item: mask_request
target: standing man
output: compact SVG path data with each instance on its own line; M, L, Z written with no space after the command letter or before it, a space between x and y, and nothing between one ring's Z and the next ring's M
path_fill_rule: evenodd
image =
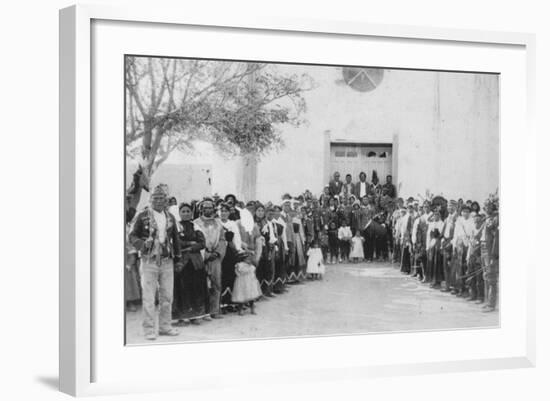
M433 220L428 223L427 236L427 242L426 246L427 252L427 263L430 265L429 270L432 274L430 287L433 288L439 289L444 278L443 269L441 247L441 240L444 227L444 223L441 219L440 211L436 209L433 213Z
M484 293L484 285L482 273L481 250L481 237L483 230L485 216L483 215L477 214L472 217L474 226L469 239L469 243L467 261L468 270L469 292L470 296L467 301L482 301L479 303L483 303Z
M210 198L205 198L200 205L201 216L193 222L205 236L205 252L204 257L205 267L209 281L209 311L210 317L215 319L224 318L221 314L220 304L222 284L221 279L221 263L225 255L227 244L225 240L224 229L222 224L215 214L214 201Z
M457 208L457 202L454 200L450 200L448 207L449 213L445 221L443 232L443 236L441 244L443 263L443 268L445 287L440 291L445 292L451 292L455 287L456 275L453 269L453 245L452 243L456 221L458 217Z
M412 239L412 229L414 214L414 208L412 204L413 203L409 203L405 214L403 215L399 225L400 232L401 252L401 267L400 271L405 274L409 274L411 271L411 261Z
M456 277L455 285L455 289L452 293L458 296L466 297L468 294L464 277L467 270L467 253L469 242L469 238L473 228L470 219L470 209L467 205L463 205L461 211L461 217L458 218L456 222L453 239L454 265Z
M374 257L375 246L376 238L376 228L374 222L375 211L375 207L372 202L368 202L362 214L363 216L362 227L363 231L363 235L365 239L364 246L364 252L365 258L368 262L372 262Z
M393 248L392 255L392 263L396 263L400 261L401 255L401 245L399 236L400 228L400 222L402 215L402 210L404 206L403 199L398 197L395 208L391 217L392 221L391 225L392 227Z
M143 325L146 340L155 340L157 336L155 328L155 298L158 287L159 301L159 329L158 334L162 336L175 336L180 333L171 326L174 279L174 262L177 269L181 268L179 261L180 253L175 217L166 211L167 203L167 195L162 186L158 185L151 195L151 207L138 214L134 227L129 236L130 242L133 247L141 252L142 257L141 274L143 305Z
M383 186L383 188L388 196L393 199L396 197L396 189L392 182L392 175L387 175L386 179L386 183Z
M491 197L485 204L485 210L487 214L487 219L481 237L481 253L483 268L483 275L485 286L485 296L486 304L483 308L483 312L491 312L496 309L498 290L499 268L499 226L498 203L498 198Z
M340 174L339 172L335 172L333 176L333 181L332 179L329 183L329 193L331 197L333 197L339 195L342 191L343 185L344 185L342 181L340 181Z
M346 174L345 181L343 185L342 192L342 193L346 198L347 200L353 194L354 190L354 184L352 181L352 175L350 174Z
M359 175L359 180L360 181L355 184L355 189L353 195L355 195L358 199L362 199L369 194L369 185L367 181L367 176L365 172L361 172Z
M421 218L420 214L415 210L413 220L411 236L412 250L412 258L411 273L412 277L416 277L423 282L425 276L426 270L426 264L424 261L425 246L421 232L420 228Z

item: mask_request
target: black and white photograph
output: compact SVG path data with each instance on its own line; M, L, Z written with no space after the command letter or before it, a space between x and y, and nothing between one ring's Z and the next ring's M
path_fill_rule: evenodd
M499 288L500 78L498 73L409 69L375 66L296 64L273 61L178 58L168 56L124 55L125 152L124 226L124 302L126 345L286 338L500 327Z

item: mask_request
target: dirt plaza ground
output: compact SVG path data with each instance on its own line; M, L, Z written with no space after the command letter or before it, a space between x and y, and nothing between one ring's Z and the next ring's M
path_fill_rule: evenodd
M223 319L204 322L197 326L191 325L179 328L180 334L176 337L159 337L155 342L172 342L226 340L252 338L287 337L421 330L490 327L499 326L499 312L481 313L481 306L450 294L441 292L400 273L396 265L375 262L371 263L328 265L323 281L309 281L303 285L291 285L288 293L257 303L257 315L252 315L247 312L242 316L232 313L226 314ZM126 322L127 344L139 344L149 342L143 339L141 324L141 311L127 313Z

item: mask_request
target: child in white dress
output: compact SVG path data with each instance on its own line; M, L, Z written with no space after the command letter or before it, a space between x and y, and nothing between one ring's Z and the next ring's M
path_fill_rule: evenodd
M321 248L316 240L312 245L312 247L308 250L307 255L308 256L307 267L306 273L311 275L312 279L321 279L325 273L325 266L323 262L323 254Z
M350 255L350 257L353 261L353 263L357 263L358 261L362 261L364 258L364 253L363 246L364 238L360 235L360 231L358 230L357 230L354 237L352 239L352 247Z
M338 234L340 253L340 263L344 261L345 262L349 262L349 257L351 241L353 237L351 230L347 222L343 222L338 230Z
M234 282L231 301L238 304L238 314L242 316L243 305L247 304L250 308L251 314L256 314L255 309L254 301L259 298L262 294L259 283L256 277L255 271L256 269L252 262L252 258L253 254L247 252L245 257L243 256L244 260L237 263L235 269L236 277Z

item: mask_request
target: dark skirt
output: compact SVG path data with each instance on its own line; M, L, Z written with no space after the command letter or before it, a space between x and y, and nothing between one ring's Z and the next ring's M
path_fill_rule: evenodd
M273 290L274 270L274 266L273 255L272 251L269 246L264 246L256 271L256 275L261 287L263 294L271 294Z
M278 246L277 250L274 255L274 281L273 285L275 293L280 293L284 288L287 281L287 274L285 253L284 244L282 240L278 241Z
M224 305L228 305L232 303L231 299L232 291L236 275L235 270L236 265L237 261L237 254L236 250L232 247L227 247L225 256L222 262L222 278L221 303Z
M444 282L445 274L444 276L443 261L443 254L440 249L438 249L434 251L433 262L433 276L434 274L433 280L434 284L439 285L440 285L443 280Z
M181 271L174 273L174 287L172 311L172 318L176 320L199 318L205 316L207 312L208 299L207 280L206 272L204 268L200 269L196 269L191 261L188 261Z
M141 290L139 270L139 260L134 254L128 261L129 269L125 268L124 272L125 296L125 301L129 302L133 302L141 300Z
M434 283L435 284L440 284L444 280L443 265L443 259L442 254L440 250L437 246L433 246L428 252L427 265L426 280Z
M124 273L125 287L125 300L128 302L132 302L141 300L140 283L139 273L138 273L136 268L132 267L130 270L126 269Z
M406 273L410 273L411 269L411 258L410 247L408 246L402 246L401 253L401 272Z

